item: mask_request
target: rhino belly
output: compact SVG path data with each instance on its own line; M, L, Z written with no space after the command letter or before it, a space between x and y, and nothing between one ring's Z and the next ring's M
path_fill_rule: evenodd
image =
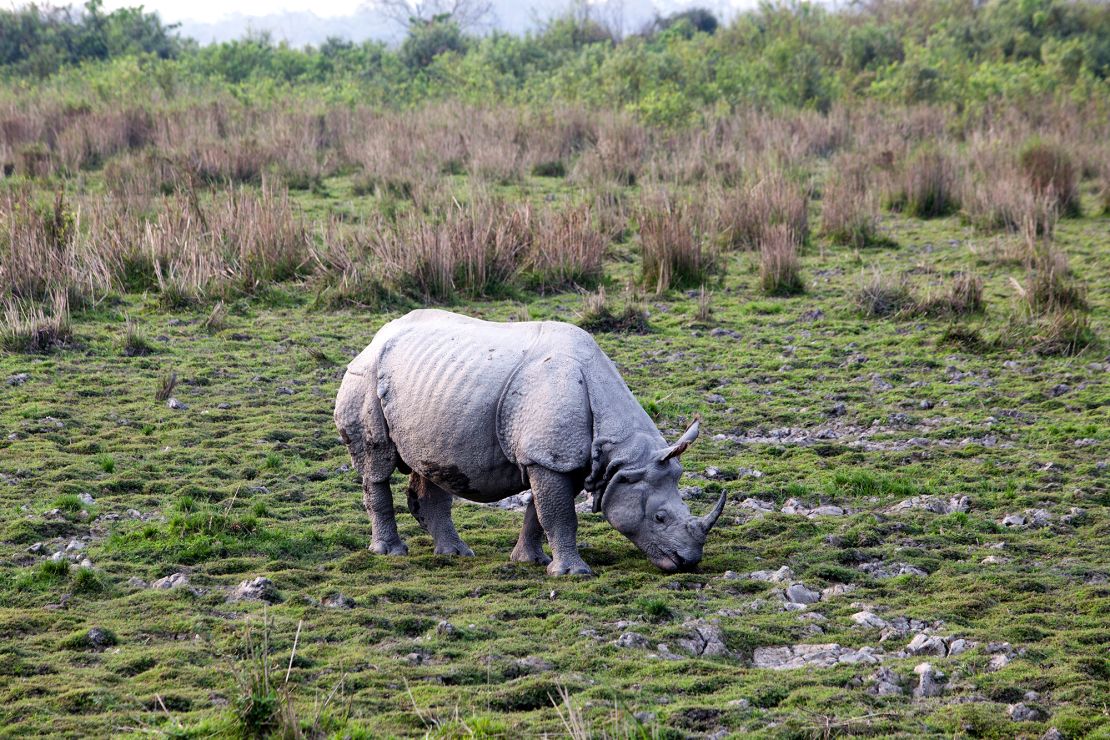
M491 502L527 489L520 470L506 458L497 436L497 410L502 388L521 358L523 348L517 343L491 342L451 330L435 332L420 331L396 337L379 360L377 391L391 438L402 461L414 471L456 495L474 501Z

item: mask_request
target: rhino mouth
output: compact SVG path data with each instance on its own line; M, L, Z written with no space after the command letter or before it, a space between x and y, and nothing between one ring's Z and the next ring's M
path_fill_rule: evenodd
M669 573L680 572L692 572L696 570L699 562L698 560L687 560L676 552L674 553L665 553L652 558L652 563L662 570Z

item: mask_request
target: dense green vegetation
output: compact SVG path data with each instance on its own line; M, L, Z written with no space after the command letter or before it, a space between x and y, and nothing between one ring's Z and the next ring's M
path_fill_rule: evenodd
M399 48L334 39L314 48L294 49L262 35L203 47L179 38L152 15L135 9L105 14L94 1L82 11L36 9L0 10L0 70L18 83L54 76L50 85L77 93L88 86L112 96L137 77L168 98L197 86L231 91L247 97L269 96L288 87L311 87L326 99L402 107L431 99L458 98L474 103L511 102L542 104L558 101L629 108L651 123L682 125L706 109L760 106L795 106L827 110L835 101L862 97L902 103L941 102L973 107L1038 99L1107 100L1110 69L1110 7L1098 1L1022 0L901 2L886 0L834 12L810 3L765 4L722 25L705 12L687 12L661 20L652 30L620 40L585 12L554 18L524 38L497 32L480 38L465 35L448 15L415 24Z

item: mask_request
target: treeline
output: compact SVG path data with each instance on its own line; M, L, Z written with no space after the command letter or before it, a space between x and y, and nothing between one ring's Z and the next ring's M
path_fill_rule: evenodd
M682 125L709 109L801 107L825 111L837 100L868 98L901 103L931 102L964 105L1029 102L1055 96L1079 103L1110 100L1110 3L1088 0L875 0L835 11L810 3L765 4L724 24L706 10L692 10L661 19L650 28L622 39L585 10L554 19L523 37L500 33L478 36L466 34L448 14L413 24L400 46L332 39L318 46L294 49L263 34L202 47L140 8L104 13L98 0L91 1L81 10L29 7L0 11L0 74L70 91L92 90L103 97L145 87L169 98L196 86L229 90L240 97L267 96L293 88L334 101L404 107L431 99L457 98L470 103L506 102L527 104L557 101L627 109L651 124Z

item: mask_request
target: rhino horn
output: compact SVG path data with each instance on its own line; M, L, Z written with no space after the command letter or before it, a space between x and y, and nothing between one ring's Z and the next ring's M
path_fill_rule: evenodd
M698 437L700 425L700 419L695 417L694 421L681 437L673 446L666 448L660 452L658 462L665 462L670 459L680 456Z
M694 525L706 536L722 513L726 500L727 492L722 492L721 496L711 512L703 517L694 519Z

